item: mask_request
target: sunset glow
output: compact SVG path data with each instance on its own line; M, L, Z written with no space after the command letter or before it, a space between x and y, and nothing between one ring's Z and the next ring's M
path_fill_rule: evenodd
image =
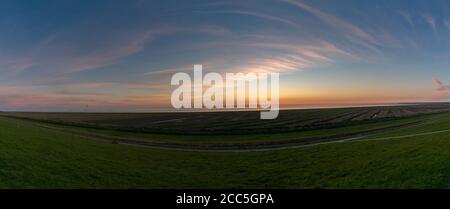
M177 72L191 73L194 64L203 64L205 72L280 72L280 107L301 107L443 101L450 99L450 59L450 17L448 1L431 1L427 7L422 7L423 1L344 1L311 1L293 0L271 1L182 1L149 2L143 1L88 1L67 2L47 1L51 8L41 1L24 4L17 1L9 1L0 8L0 109L15 111L139 111L170 110L170 95L173 89L170 83L170 77Z

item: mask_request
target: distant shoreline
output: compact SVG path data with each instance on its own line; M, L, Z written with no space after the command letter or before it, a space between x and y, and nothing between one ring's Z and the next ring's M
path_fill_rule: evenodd
M129 111L117 110L88 110L82 111L78 110L61 110L51 111L29 110L5 110L0 112L39 112L46 113L44 112L55 113L184 113L207 112L229 112L252 111L263 111L266 109L229 109L207 110L209 109L201 110L196 109L188 110L176 110L169 108L154 108L156 109L142 110L133 110ZM348 104L336 105L291 105L287 107L281 107L280 110L305 110L328 109L351 108L366 107L386 107L401 106L416 105L445 104L449 102L418 102L414 103L412 102L410 103L396 103L374 104L360 104L352 105Z

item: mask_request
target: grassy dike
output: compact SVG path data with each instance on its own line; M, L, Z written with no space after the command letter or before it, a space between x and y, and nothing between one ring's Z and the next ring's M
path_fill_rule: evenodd
M113 144L78 138L31 125L20 120L0 118L0 187L5 188L447 188L450 184L450 132L394 140L360 141L313 146L304 148L273 151L238 153L215 153L161 150ZM450 124L448 117L442 117L436 124ZM426 124L424 130L444 128Z

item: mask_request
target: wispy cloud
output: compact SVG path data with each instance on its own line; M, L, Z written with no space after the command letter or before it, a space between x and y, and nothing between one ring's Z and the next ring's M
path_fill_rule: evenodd
M312 7L300 1L292 0L285 0L285 1L310 13L317 17L330 26L336 29L346 36L350 40L359 42L364 41L371 49L372 47L367 44L371 44L380 45L380 43L370 34L364 30L357 26L347 21L341 19L335 16L326 13Z
M186 72L193 69L193 67L191 66L182 66L184 67L179 67L169 68L159 69L146 72L142 75L158 75L171 74L179 72Z
M443 20L443 23L448 30L450 30L450 20Z
M422 14L422 16L429 25L430 27L433 31L434 32L436 33L437 31L436 21L434 17L428 14Z
M352 58L356 58L356 56L344 50L337 47L334 44L321 40L316 43L304 44L283 43L277 42L262 42L248 43L252 46L261 47L275 49L281 49L290 51L307 56L313 58L318 58L323 60L330 61L331 59L327 57L323 53L334 53L346 56Z
M298 24L286 18L278 17L280 16L271 15L259 12L252 11L236 10L224 10L220 11L199 11L200 13L213 14L234 14L250 16L267 20L278 22L290 26L294 28L301 29L302 27Z
M414 21L413 23L412 17L409 13L401 11L400 13L399 11L399 13L410 26L414 26Z
M269 73L273 72L282 73L288 73L305 69L314 66L315 63L304 58L293 54L287 54L280 56L276 57L256 59L251 61L247 66L240 67L235 71L246 72L252 72L256 73L260 72Z
M226 28L212 25L204 25L196 27L188 27L170 26L160 27L130 31L126 33L110 34L86 34L94 37L73 37L73 29L57 33L49 36L30 48L27 53L2 58L0 57L0 66L4 66L4 70L17 74L28 70L37 69L41 72L47 72L49 76L55 77L92 70L112 65L129 56L141 52L148 44L157 39L171 34L182 33L202 33L212 35L222 35L229 32ZM84 43L84 39L91 39L92 44Z
M159 36L170 32L174 29L168 28L164 28L160 29L150 29L115 37L108 37L109 41L101 40L104 44L95 46L78 46L71 43L68 44L66 39L64 38L67 34L63 33L48 40L48 39L34 47L31 54L27 55L33 64L30 67L46 68L59 74L66 74L101 68L112 64L123 58L141 51L147 43ZM87 47L83 50L78 47ZM65 51L61 55L61 50ZM97 38L101 38L99 35ZM84 52L79 52L81 50Z
M446 91L450 90L450 85L445 85L442 81L438 79L434 79L433 81L434 89L437 91Z
M215 47L235 45L239 48L250 49L254 51L264 51L271 52L263 55L259 54L248 55L235 66L224 64L228 62L221 57L209 57L210 59L198 63L204 65L204 69L208 70L213 69L219 72L280 72L287 73L304 70L316 66L326 63L330 63L335 62L335 56L353 59L357 57L344 50L340 49L333 44L323 41L317 41L316 43L300 44L288 43L268 40L264 41L253 41L226 42L226 41L207 43L208 47ZM177 72L192 72L193 67L193 63L187 63L181 67L153 69L143 74L155 77L168 76Z

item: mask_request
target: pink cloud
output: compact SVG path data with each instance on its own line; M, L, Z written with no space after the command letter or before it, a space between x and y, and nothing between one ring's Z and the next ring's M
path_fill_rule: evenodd
M441 81L437 79L434 79L433 82L435 88L433 88L437 91L446 91L450 90L450 85L446 85Z

